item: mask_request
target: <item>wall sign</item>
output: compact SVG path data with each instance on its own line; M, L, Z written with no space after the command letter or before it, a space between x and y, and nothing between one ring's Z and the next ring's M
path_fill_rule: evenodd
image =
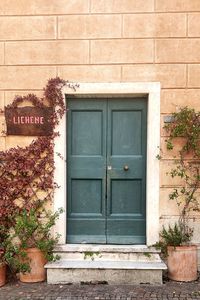
M9 135L13 135L36 136L45 136L50 135L53 133L53 129L50 121L53 111L53 109L48 107L43 107L45 108L26 106L28 107L6 108L5 109L5 115L7 127L7 134Z

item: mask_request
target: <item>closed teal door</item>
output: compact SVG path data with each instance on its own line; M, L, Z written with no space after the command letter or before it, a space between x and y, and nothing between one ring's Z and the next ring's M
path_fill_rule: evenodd
M67 176L68 180L67 189L67 242L72 243L97 243L120 244L145 244L146 240L146 214L145 210L146 204L146 135L147 103L145 98L131 99L75 99L68 99L68 128L67 140L68 144L67 155Z

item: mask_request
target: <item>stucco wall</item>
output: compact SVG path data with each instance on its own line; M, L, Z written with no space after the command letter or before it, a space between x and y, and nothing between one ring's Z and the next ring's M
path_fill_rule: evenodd
M48 78L58 76L71 81L88 82L140 82L157 81L161 82L161 124L163 120L163 116L175 110L180 106L187 105L200 109L200 0L194 0L50 0L24 0L18 1L0 0L0 109L12 101L14 95L18 94L22 95L31 92L40 93ZM160 208L161 224L169 221L176 213L176 208L173 203L168 201L168 193L175 182L165 175L170 166L172 155L164 152L160 174ZM0 151L17 145L27 145L32 139L28 137L18 138L11 136L7 137L1 133L0 142ZM199 219L196 223L194 241L200 241L198 237ZM0 132L4 127L4 117L0 112ZM165 137L161 128L161 147L163 148Z

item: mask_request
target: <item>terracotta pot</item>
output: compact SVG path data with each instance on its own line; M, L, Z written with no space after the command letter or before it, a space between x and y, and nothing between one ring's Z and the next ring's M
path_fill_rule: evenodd
M5 285L6 281L6 265L4 263L0 263L0 287L4 285Z
M43 253L37 248L30 248L26 250L27 254L27 258L28 257L30 261L30 265L31 271L29 272L24 273L20 273L20 281L25 282L38 282L45 281L46 279L46 271L44 267L47 261L45 258Z
M197 279L197 246L193 245L189 245L191 246L176 246L178 247L168 246L167 249L168 255L167 259L168 271L168 277L173 280L178 281L184 281L182 282L192 281Z

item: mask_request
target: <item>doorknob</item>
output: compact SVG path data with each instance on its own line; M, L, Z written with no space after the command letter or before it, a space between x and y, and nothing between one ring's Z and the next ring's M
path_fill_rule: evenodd
M124 171L128 171L129 170L129 166L127 165L124 166Z

